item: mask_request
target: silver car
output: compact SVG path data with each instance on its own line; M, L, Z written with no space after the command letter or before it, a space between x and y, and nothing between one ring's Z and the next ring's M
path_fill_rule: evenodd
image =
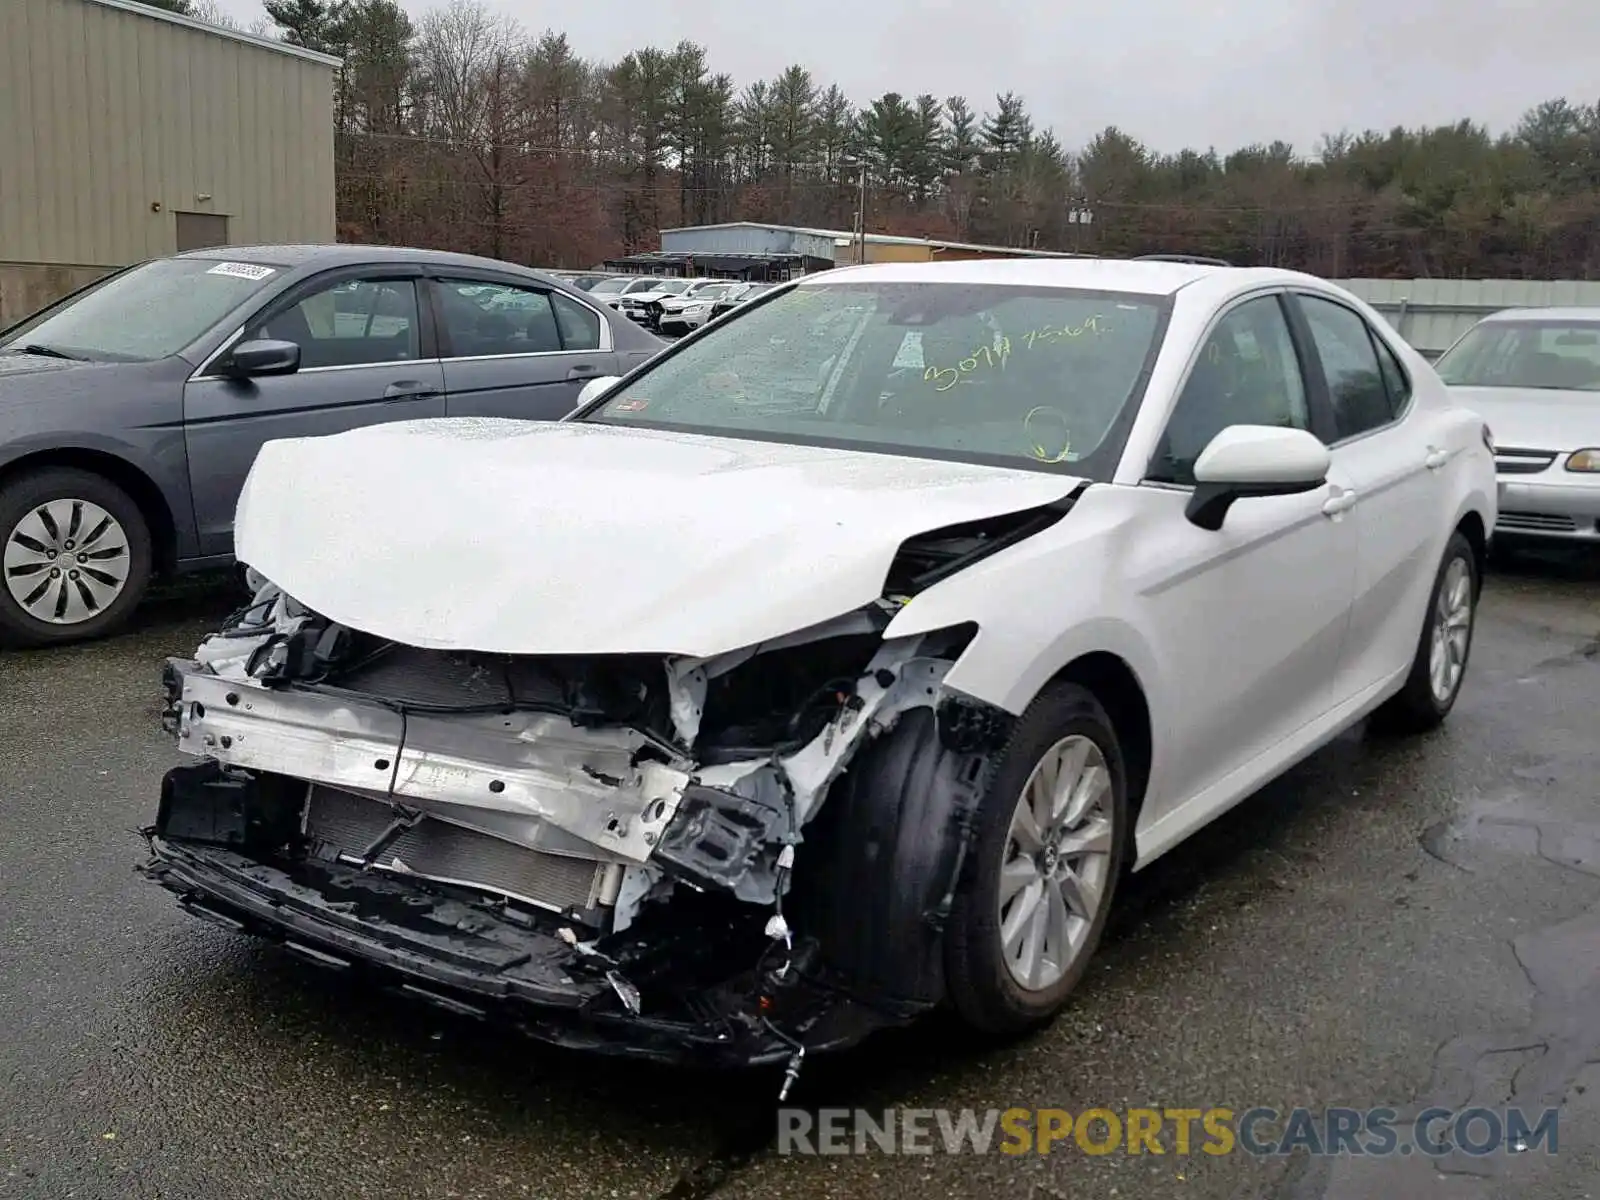
M1473 327L1437 361L1437 371L1460 403L1482 415L1495 437L1500 506L1496 535L1559 539L1600 544L1600 308L1512 309L1492 315Z

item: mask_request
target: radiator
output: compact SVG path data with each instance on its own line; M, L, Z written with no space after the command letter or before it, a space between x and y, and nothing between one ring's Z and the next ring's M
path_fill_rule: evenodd
M537 851L427 815L383 849L376 863L386 869L397 858L411 875L488 891L559 912L594 909L605 893L607 863ZM359 855L387 829L395 817L392 808L379 800L331 788L312 786L304 822L307 835L347 855Z

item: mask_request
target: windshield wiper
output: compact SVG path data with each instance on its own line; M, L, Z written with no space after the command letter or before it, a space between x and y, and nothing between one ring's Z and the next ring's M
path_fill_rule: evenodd
M82 356L73 354L50 346L38 343L30 343L10 348L8 352L26 354L72 361L86 361Z

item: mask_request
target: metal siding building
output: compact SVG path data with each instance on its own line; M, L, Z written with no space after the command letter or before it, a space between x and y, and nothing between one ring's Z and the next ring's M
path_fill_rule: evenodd
M1478 321L1494 312L1517 307L1600 306L1600 281L1476 280L1427 279L1399 280L1349 279L1336 282L1377 309L1406 341L1430 359L1437 357Z
M855 263L861 240L852 232L747 222L732 223L665 229L660 232L662 252L694 254L798 254L830 260L839 266ZM869 233L865 236L866 262L896 262L947 261L980 258L1049 257L1079 257L1068 253L983 245L942 240Z
M0 0L0 326L115 268L199 244L334 241L333 74L339 60L121 0Z

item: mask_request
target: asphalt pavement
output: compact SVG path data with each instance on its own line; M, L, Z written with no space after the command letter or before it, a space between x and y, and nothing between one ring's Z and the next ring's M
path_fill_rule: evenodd
M1600 560L1521 559L1490 578L1465 692L1446 730L1408 742L1351 733L1132 880L1101 953L1070 1008L1046 1031L1007 1047L977 1047L937 1021L807 1065L794 1104L868 1109L1153 1108L1562 1106L1558 1151L1460 1159L1088 1154L1066 1140L1046 1154L779 1154L772 1076L682 1072L594 1060L532 1046L316 973L284 954L184 916L168 895L134 876L162 771L178 757L157 724L161 657L188 652L233 600L224 585L190 585L148 604L135 632L96 646L0 656L0 1197L129 1200L542 1197L660 1198L891 1197L1386 1200L1393 1196L1574 1198L1600 1194L1600 674Z

